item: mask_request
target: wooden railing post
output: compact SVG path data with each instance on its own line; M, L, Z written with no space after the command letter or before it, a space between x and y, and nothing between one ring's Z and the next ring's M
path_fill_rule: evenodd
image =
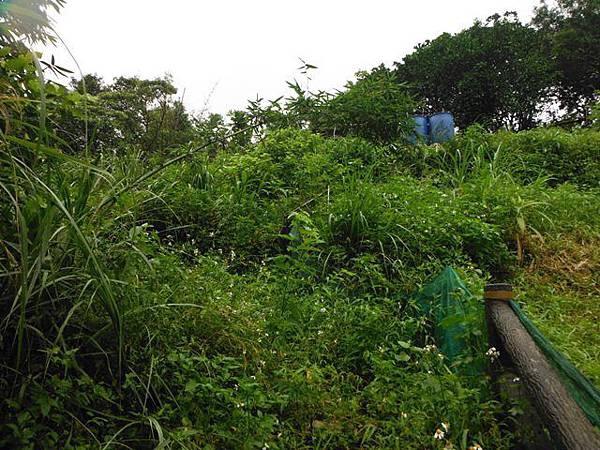
M491 345L496 347L500 354L508 357L518 372L540 415L548 429L554 442L560 449L571 450L600 450L600 436L568 392L557 374L520 321L508 302L513 298L512 287L508 284L488 284L485 288L486 310Z

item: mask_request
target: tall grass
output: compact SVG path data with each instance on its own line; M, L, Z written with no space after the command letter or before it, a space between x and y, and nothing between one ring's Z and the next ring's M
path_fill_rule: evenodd
M167 168L188 158L215 143L211 141L185 150L172 158L148 168L139 153L131 152L124 157L103 157L94 164L85 157L69 157L53 146L64 144L48 127L46 116L50 104L44 93L46 84L40 64L34 54L35 77L40 93L39 99L14 95L2 103L7 120L0 136L0 187L4 201L1 239L3 255L0 261L1 275L5 282L2 308L6 311L2 323L3 339L9 346L5 360L17 373L43 349L56 346L68 349L67 335L74 317L82 310L94 309L100 305L108 322L94 330L83 331L77 335L77 342L85 341L116 360L116 368L108 367L109 372L120 382L124 368L124 326L125 302L119 297L118 280L105 265L107 251L129 246L127 238L114 234L107 240L101 239L106 223L117 219L109 207L125 194L139 189L148 192L143 186ZM107 325L112 331L113 348L107 351L98 344L97 337L106 331ZM230 138L249 130L243 129L225 137ZM104 164L112 173L97 166L98 162ZM129 217L130 226L135 226L134 218ZM30 116L24 117L23 112L28 110Z
M82 307L89 301L98 301L102 306L109 318L116 337L116 352L118 363L118 374L121 370L123 335L122 312L114 291L111 280L98 255L89 233L89 224L93 223L95 217L88 217L89 201L97 177L106 177L106 174L92 168L86 164L78 167L57 159L56 154L45 152L45 146L38 145L37 157L45 157L53 169L49 171L33 167L17 155L13 149L6 148L2 158L3 171L0 176L0 185L11 207L10 212L15 229L2 235L3 243L6 251L3 270L11 274L9 281L9 291L12 297L2 323L4 331L14 328L15 369L20 369L25 354L30 354L32 342L39 341L56 345L60 344L69 320L78 308ZM66 163L72 173L65 173L61 165ZM69 302L68 298L80 300L76 302ZM73 173L80 174L74 178Z

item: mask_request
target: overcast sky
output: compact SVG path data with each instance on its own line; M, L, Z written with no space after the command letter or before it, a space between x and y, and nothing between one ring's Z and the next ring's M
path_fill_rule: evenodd
M390 66L412 50L416 44L434 38L443 32L456 32L471 25L476 18L484 19L497 12L517 11L524 22L528 20L538 0L429 0L422 1L382 0L306 0L302 1L276 0L222 0L218 1L190 0L68 0L66 6L55 20L55 28L72 52L84 73L96 73L108 80L120 75L150 78L170 73L181 95L185 87L184 103L193 111L202 111L206 103L210 112L225 113L230 110L245 108L248 99L258 96L271 99L287 93L285 80L303 79L297 70L301 64L299 58L319 67L312 75L311 89L340 89L358 70L371 68L382 63ZM64 47L44 49L45 59L54 54L59 65L75 68Z

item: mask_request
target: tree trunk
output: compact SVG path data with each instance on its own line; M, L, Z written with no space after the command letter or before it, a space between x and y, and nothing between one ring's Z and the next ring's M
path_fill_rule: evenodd
M499 344L501 354L506 353L518 371L538 411L558 448L568 450L593 450L600 449L600 436L568 392L557 374L522 324L507 301L512 295L512 288L508 285L487 285L486 290L486 312L492 342Z

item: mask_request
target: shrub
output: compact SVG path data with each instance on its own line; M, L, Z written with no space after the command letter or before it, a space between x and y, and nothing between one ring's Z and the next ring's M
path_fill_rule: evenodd
M359 136L374 142L384 143L391 142L405 136L412 130L413 122L411 117L416 105L409 93L407 86L396 81L394 75L386 69L380 69L369 73L359 71L357 81L348 83L345 90L322 104L318 110L318 114L313 120L311 124L313 130L330 136L347 135Z

